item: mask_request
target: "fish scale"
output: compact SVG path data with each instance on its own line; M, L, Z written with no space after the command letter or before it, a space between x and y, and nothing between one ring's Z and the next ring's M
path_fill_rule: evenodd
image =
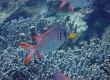
M58 35L58 31L57 33L53 31L51 31L50 34L47 34L43 35L43 37L41 41L38 45L38 47L41 47L43 45L44 47L45 43L46 43L46 45L49 40L50 40L50 41L54 39L55 37L55 40Z
M54 40L56 43L59 39L60 41L59 35L60 31L58 29L57 33L56 30L57 29L53 30L50 32L42 36L43 37L41 41L38 45L39 48L41 48L37 51L39 52L44 51L42 52L47 52L47 49L51 51L54 44Z

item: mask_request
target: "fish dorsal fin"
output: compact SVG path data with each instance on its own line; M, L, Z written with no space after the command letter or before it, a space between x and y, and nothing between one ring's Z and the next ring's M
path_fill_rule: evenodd
M51 28L49 29L45 32L42 34L38 36L35 36L31 39L36 40L37 43L39 43L39 42L42 38L42 36L44 36L54 28Z
M53 27L49 28L48 30L41 35L44 35L50 32L53 28Z
M37 42L37 45L40 41L42 37L41 38L41 34L40 36L33 36L35 37L31 38Z
M35 36L31 39L35 40L39 38L41 36Z

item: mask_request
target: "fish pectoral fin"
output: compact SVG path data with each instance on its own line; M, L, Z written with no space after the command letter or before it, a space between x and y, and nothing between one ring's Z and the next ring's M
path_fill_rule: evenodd
M44 56L46 54L44 53L40 53L37 57L38 59Z
M30 61L35 52L35 49L34 49L30 50L30 51L27 56L25 62L25 64L28 64Z
M26 49L33 49L35 47L32 45L24 43L20 43L20 46Z
M35 36L31 39L35 40L38 39L43 35L38 35L40 36Z

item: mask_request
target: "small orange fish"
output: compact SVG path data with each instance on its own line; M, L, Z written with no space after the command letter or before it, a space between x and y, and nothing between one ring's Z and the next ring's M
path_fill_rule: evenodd
M69 34L69 38L73 38L71 39L76 38L77 38L78 35L75 33L73 32Z

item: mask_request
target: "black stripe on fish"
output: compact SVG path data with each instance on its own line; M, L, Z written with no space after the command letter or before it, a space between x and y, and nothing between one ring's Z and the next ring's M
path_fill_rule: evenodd
M62 41L62 35L60 31L60 41Z

